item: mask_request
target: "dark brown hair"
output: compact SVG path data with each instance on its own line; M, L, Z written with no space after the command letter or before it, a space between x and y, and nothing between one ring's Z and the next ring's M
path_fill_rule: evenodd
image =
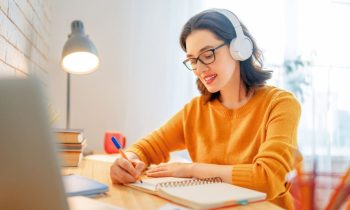
M180 37L180 44L183 50L186 52L186 39L193 31L203 29L208 30L215 34L216 37L221 40L228 44L236 37L236 33L232 24L229 19L222 14L218 12L214 11L209 11L207 12L199 13L187 21L182 30ZM253 38L245 26L240 21L244 34L252 40L253 46L253 52L251 57L244 61L240 61L240 72L241 78L248 93L252 89L256 87L261 86L267 82L265 81L271 78L272 71L262 71L262 57L261 50L257 46ZM210 93L199 79L197 79L197 86L199 91L205 98L206 102L213 100L219 97L219 92L214 93Z

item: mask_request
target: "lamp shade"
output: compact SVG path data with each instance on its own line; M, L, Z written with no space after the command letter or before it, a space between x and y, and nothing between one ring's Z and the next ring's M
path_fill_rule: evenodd
M61 63L64 70L69 73L76 74L87 74L96 70L99 64L99 59L96 47L94 45L84 31L84 27L82 21L78 20L72 21L71 28L72 32L68 37L68 39L64 46L62 53L62 58Z

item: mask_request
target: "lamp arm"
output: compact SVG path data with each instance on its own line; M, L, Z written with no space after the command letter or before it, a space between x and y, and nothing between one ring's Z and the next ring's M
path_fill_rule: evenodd
M66 108L66 127L67 129L70 128L70 77L71 77L70 73L67 72L67 98L66 103L67 101Z

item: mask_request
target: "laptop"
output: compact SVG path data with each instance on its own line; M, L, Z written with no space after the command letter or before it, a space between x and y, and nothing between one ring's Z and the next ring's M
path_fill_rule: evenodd
M47 105L38 81L34 79L0 79L0 183L0 209L13 210L69 210L69 206L67 200L62 180L60 166L53 136L49 123L49 118L47 110ZM95 209L121 209L101 202L83 197L72 197L70 206L75 210L81 209L87 209L78 202L91 203L90 208L94 204L98 203Z

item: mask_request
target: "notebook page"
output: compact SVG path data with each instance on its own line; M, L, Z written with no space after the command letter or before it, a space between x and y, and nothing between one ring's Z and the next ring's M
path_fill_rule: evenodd
M159 178L152 178L142 179L143 183L137 182L129 184L127 184L127 186L144 191L149 193L156 194L156 185L160 183L171 182L175 181L179 181L192 180L189 178L185 178L167 177L163 177Z
M256 191L232 185L225 183L215 183L211 184L196 185L183 187L166 187L159 189L161 196L169 199L179 203L185 205L189 206L193 208L212 208L235 204L240 202L262 200L266 198L266 194Z

